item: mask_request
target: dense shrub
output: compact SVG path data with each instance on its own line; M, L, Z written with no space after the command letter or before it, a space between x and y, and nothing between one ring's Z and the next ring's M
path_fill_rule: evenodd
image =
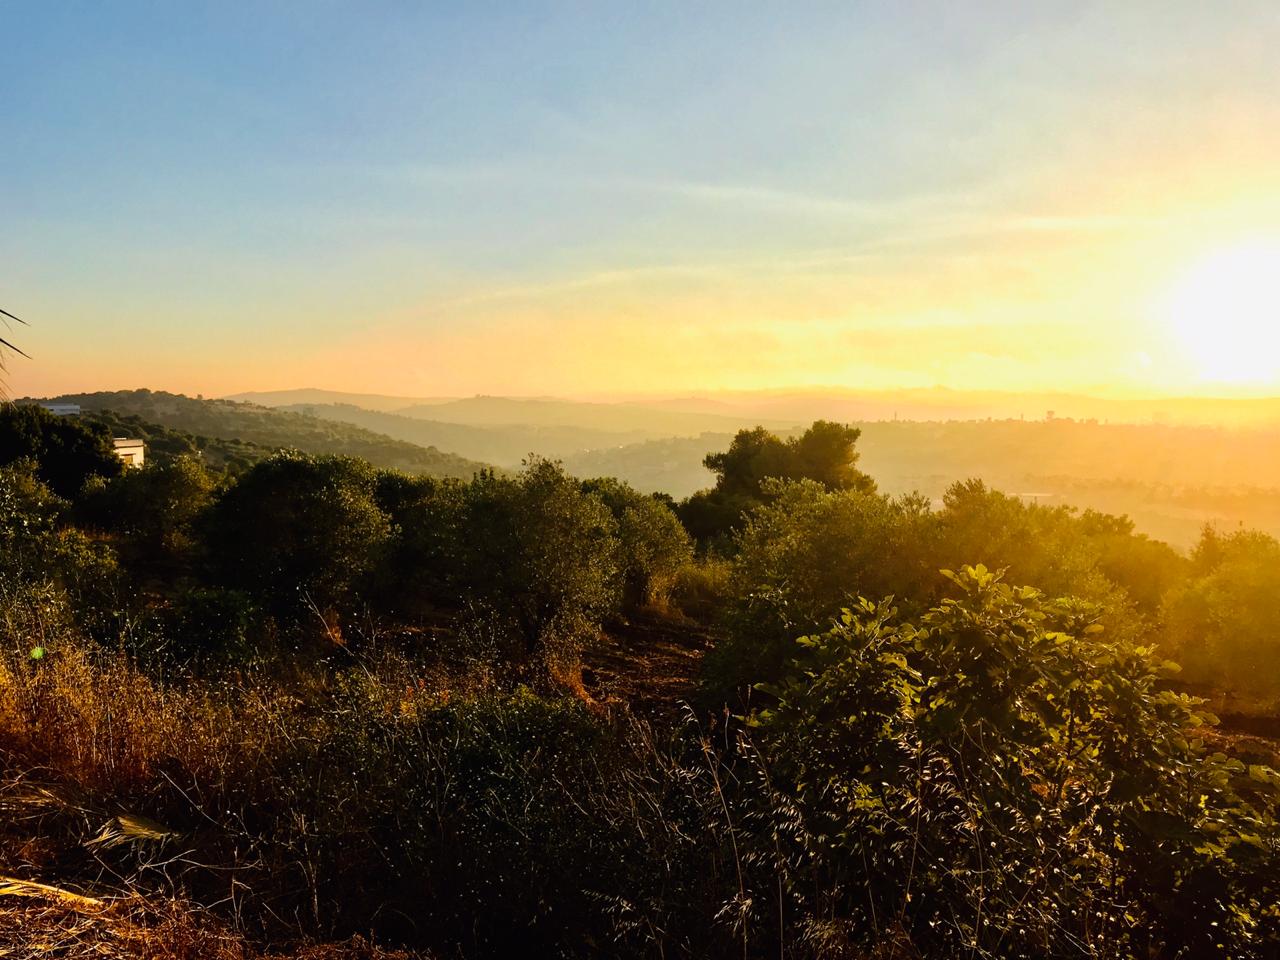
M96 542L65 522L71 504L51 492L37 477L30 460L0 467L0 603L9 602L5 598L27 586L47 586L66 593L72 602L70 609L81 625L100 638L107 638L120 628L131 590L122 577L115 553L109 546Z
M1165 610L1168 649L1186 666L1189 679L1231 691L1280 702L1280 548L1280 541L1248 530L1225 535L1207 527L1192 556L1192 576L1169 594Z
M376 473L367 463L349 458L282 453L256 464L219 497L208 514L203 532L218 579L228 586L243 590L281 614L296 614L309 607L322 613L352 601L355 589L378 564L391 533L389 519L376 503Z
M907 603L918 607L931 597L937 576L932 562L928 506L913 498L896 501L875 494L853 491L829 492L813 481L765 485L772 502L753 511L736 541L732 598L726 610L730 636L709 655L707 678L717 696L730 696L734 689L755 682L776 679L790 656L794 637L826 623L860 595L880 596L897 593Z
M824 953L861 955L889 936L905 939L909 956L1270 956L1280 945L1275 915L1278 838L1273 820L1276 774L1209 753L1195 737L1207 722L1191 701L1161 688L1161 664L1148 649L1115 642L1100 631L1098 608L1080 601L1050 600L1033 589L1009 587L981 567L954 577L961 593L912 622L899 622L892 607L863 601L828 632L800 640L794 669L770 691L777 703L752 718L769 793L762 856L785 868L790 899L805 937Z
M946 492L938 519L940 527L940 567L953 567L965 563L982 563L994 569L1005 568L1017 582L1029 583L1054 595L1070 594L1102 600L1111 595L1115 586L1098 571L1099 553L1095 544L1080 528L1070 507L1043 507L988 488L982 481L972 480L952 485Z
M600 478L583 483L584 491L599 497L612 514L616 523L622 603L632 609L644 605L665 606L678 570L692 558L692 541L667 502L656 497L642 495L626 484L610 478Z
M384 562L376 577L372 597L379 608L413 616L436 606L457 606L463 596L463 555L470 547L470 540L463 528L465 502L463 485L460 481L415 477L384 470L379 474L377 500L393 525L393 536L384 555Z
M1132 520L1086 509L1075 524L1079 535L1090 540L1097 554L1097 569L1113 583L1121 587L1139 610L1148 615L1157 615L1168 592L1187 578L1188 560L1167 544L1137 533Z
M139 560L145 563L172 559L189 550L192 545L194 524L213 501L214 479L195 458L181 456L147 464L140 470L130 470L109 481L96 480L86 488L80 513L92 526L117 534Z
M1168 547L1134 534L1130 520L1087 511L1082 517L1067 508L1045 508L989 489L979 480L951 486L939 511L921 496L890 498L853 490L829 491L814 482L786 483L771 481L762 487L769 500L753 509L735 539L733 595L725 607L730 636L709 657L707 677L714 697L726 697L750 682L775 679L786 660L792 637L821 627L859 596L892 596L907 613L919 612L937 599L944 584L937 572L974 560L1056 595L1077 595L1102 603L1104 624L1112 635L1138 644L1151 635L1151 621L1159 615L1161 597L1182 575L1187 563Z

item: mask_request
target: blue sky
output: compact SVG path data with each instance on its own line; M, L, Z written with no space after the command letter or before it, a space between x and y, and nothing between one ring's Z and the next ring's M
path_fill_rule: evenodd
M36 362L10 365L17 391L143 385L208 392L303 385L413 392L587 392L807 384L1001 386L1175 385L1193 375L1184 358L1161 360L1142 303L1198 250L1274 232L1280 110L1280 16L1274 3L436 5L401 3L96 3L0 4L7 41L0 110L7 145L0 163L0 298L35 324L23 333ZM1141 281L1118 290L1112 277L1121 264ZM1118 334L1090 348L1101 326Z

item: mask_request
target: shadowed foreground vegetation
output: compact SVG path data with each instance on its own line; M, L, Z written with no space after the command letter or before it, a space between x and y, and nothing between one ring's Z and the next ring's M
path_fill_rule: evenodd
M882 497L856 463L857 431L822 422L791 442L750 430L710 461L717 488L676 506L609 479L575 480L555 464L532 459L518 475L440 481L377 469L360 460L279 452L230 478L179 456L127 474L95 454L96 429L29 412L0 444L0 851L0 943L28 950L35 938L114 956L383 956L382 949L439 957L571 956L754 957L1272 957L1280 947L1273 745L1222 733L1191 687L1275 715L1277 543L1264 535L1207 531L1190 557L1136 534L1124 518L1031 506L973 483L954 485L938 509L921 497ZM689 692L688 702L638 710L638 690ZM698 675L644 684L657 662L692 671L710 641Z

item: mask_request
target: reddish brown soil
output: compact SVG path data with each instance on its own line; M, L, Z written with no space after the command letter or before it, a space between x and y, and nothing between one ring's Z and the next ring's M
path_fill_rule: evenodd
M610 627L601 643L586 652L582 671L583 685L593 699L605 705L624 703L637 715L649 719L670 719L694 696L705 652L715 642L716 633L692 621L657 612L646 612Z

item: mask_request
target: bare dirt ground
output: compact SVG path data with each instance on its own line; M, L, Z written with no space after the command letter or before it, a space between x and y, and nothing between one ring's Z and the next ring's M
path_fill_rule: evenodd
M585 653L582 677L584 687L594 700L603 704L626 703L636 715L652 720L669 719L694 697L703 657L716 638L715 632L690 620L658 612L646 612L632 617L629 621L611 626L602 641Z

